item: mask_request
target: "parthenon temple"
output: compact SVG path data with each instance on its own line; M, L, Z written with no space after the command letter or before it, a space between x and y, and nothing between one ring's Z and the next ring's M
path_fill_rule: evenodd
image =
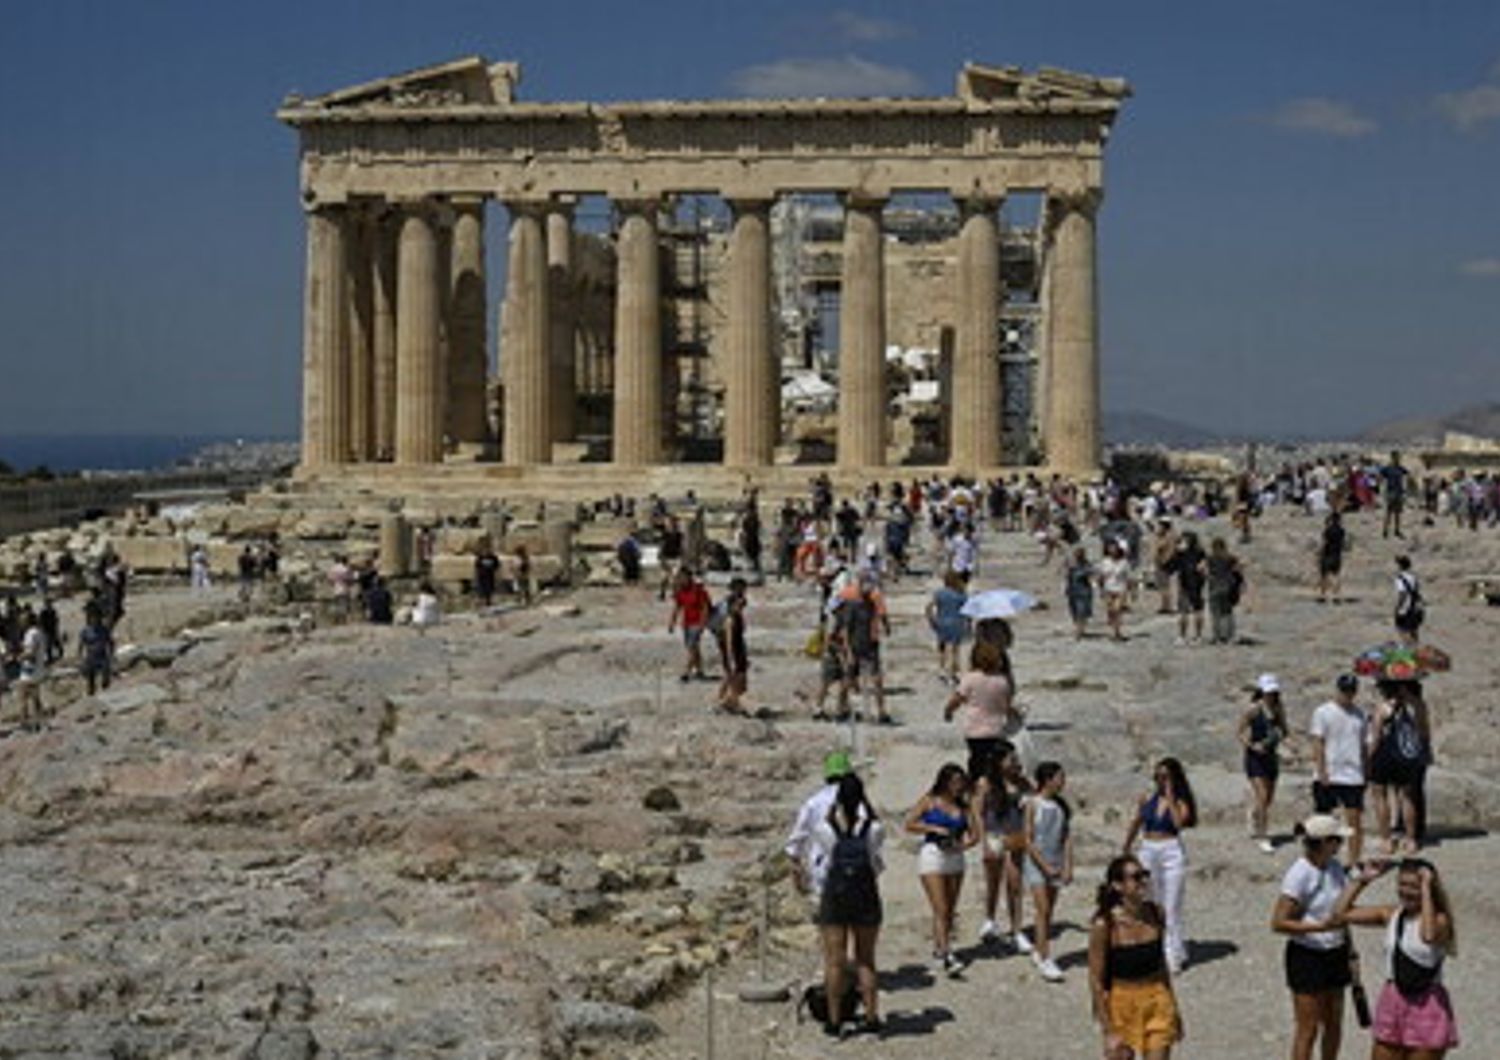
M875 478L897 464L980 476L1025 467L1082 475L1097 472L1101 460L1096 244L1105 140L1129 90L1123 79L966 64L952 97L555 103L518 100L519 66L470 57L310 98L288 97L277 116L298 131L307 230L301 471L305 479L447 475L544 483L682 466L756 482L821 461L840 476ZM508 225L504 289L492 343L486 279L486 215L501 206Z

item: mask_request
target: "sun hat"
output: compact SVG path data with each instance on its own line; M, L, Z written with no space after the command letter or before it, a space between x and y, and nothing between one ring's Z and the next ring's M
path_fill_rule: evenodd
M1263 694L1267 694L1279 692L1281 688L1279 681L1276 675L1272 673L1263 673L1256 678L1256 687L1259 692Z
M1346 838L1353 834L1352 828L1339 818L1330 814L1314 813L1297 825L1296 830L1298 834L1310 839L1319 840L1334 838Z
M823 766L823 774L826 780L835 780L852 773L852 765L849 755L843 751L834 751L825 756Z

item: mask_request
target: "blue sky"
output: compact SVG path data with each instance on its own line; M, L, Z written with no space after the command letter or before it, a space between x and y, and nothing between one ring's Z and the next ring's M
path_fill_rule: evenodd
M294 434L298 415L302 246L293 135L272 117L286 91L318 92L468 53L521 61L523 98L603 100L770 93L948 94L965 59L1126 75L1136 90L1111 141L1100 239L1105 403L1234 431L1335 433L1408 412L1439 412L1500 396L1500 5L1492 0L1143 0L1139 2L804 2L502 3L366 0L237 3L50 0L6 5L0 56L0 431Z

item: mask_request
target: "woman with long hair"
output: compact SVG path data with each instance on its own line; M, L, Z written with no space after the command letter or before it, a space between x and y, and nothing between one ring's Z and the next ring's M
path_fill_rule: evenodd
M1066 782L1066 775L1060 762L1046 761L1039 764L1034 772L1035 794L1025 803L1024 818L1026 859L1023 865L1023 878L1031 893L1034 907L1033 946L1032 958L1043 978L1051 982L1062 982L1064 974L1051 957L1050 937L1053 913L1060 888L1071 882L1073 871L1073 846L1070 828L1071 809L1061 794Z
M1364 863L1338 900L1334 915L1350 925L1382 928L1385 935L1385 982L1377 999L1372 1028L1372 1060L1437 1060L1459 1044L1456 1021L1441 973L1445 959L1458 953L1452 905L1435 866L1422 858L1402 859L1397 868L1397 902L1360 908L1356 902L1366 887L1391 870L1390 862Z
M1123 641L1122 623L1132 580L1130 563L1117 539L1111 538L1105 542L1103 557L1096 566L1095 570L1105 602L1107 620L1113 639Z
M1136 857L1126 854L1114 857L1107 867L1105 882L1098 888L1096 909L1090 925L1089 969L1093 1014L1102 1031L1104 1060L1168 1060L1172 1045L1183 1038L1183 1027L1163 949L1164 921L1160 908L1149 898L1151 875Z
M919 876L932 911L933 959L935 964L950 975L958 975L965 965L951 950L951 937L965 870L965 851L980 841L981 829L976 812L968 797L969 781L964 768L956 763L947 763L941 767L931 787L907 814L904 825L907 832L923 836L918 859Z
M1279 681L1274 674L1265 673L1258 676L1250 707L1240 715L1236 736L1244 749L1243 766L1252 794L1252 837L1264 854L1274 853L1268 830L1269 810L1274 798L1279 775L1279 745L1289 732Z
M1338 855L1341 844L1353 831L1341 818L1328 814L1313 814L1296 827L1302 842L1302 853L1283 878L1270 923L1271 931L1288 936L1284 957L1285 980L1292 995L1294 1026L1291 1060L1311 1060L1315 1046L1321 1042L1321 1055L1326 1058L1338 1057L1341 1041L1345 990L1352 981L1351 952L1347 934L1335 908L1348 880Z
M1139 837L1138 858L1151 877L1153 899L1163 912L1165 927L1165 953L1170 970L1176 975L1186 962L1187 952L1183 929L1183 901L1187 864L1181 833L1197 824L1196 801L1182 763L1174 757L1166 757L1157 762L1153 773L1154 789L1140 798L1126 834L1122 852L1129 854Z
M944 575L943 584L931 597L925 611L926 619L935 637L938 656L939 676L944 680L954 684L958 683L959 651L961 643L969 635L969 622L962 609L967 600L963 579L955 572L951 571Z
M985 770L985 764L996 752L1001 741L1017 735L1023 724L1023 716L1014 705L1014 685L1008 654L993 642L982 641L975 644L971 652L971 669L963 675L944 707L944 721L950 721L959 713L961 728L969 750L968 774L975 781Z
M1387 853L1416 853L1420 840L1420 790L1430 758L1430 724L1427 708L1414 682L1378 681L1377 688L1380 698L1370 730L1368 781L1379 848ZM1404 837L1399 846L1392 839L1392 801L1404 831Z
M981 846L986 887L984 898L985 919L980 932L980 942L1004 941L1022 953L1029 953L1032 947L1021 930L1022 898L1022 864L1026 854L1023 804L1032 789L1014 745L1002 738L975 782L974 799L978 806L983 838ZM995 921L1002 886L1005 894L1010 935L1002 936Z
M863 1028L876 1032L880 1030L875 949L883 914L876 876L882 871L883 828L858 776L848 773L839 779L837 793L825 820L814 827L813 842L823 848L826 870L816 918L821 935L829 1016L825 1031L833 1036L842 1036L844 1020L853 1014L841 1012L850 951L864 1012Z

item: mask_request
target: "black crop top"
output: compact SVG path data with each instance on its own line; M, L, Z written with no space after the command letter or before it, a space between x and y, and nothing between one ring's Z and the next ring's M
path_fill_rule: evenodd
M1136 981L1150 979L1161 974L1164 964L1162 940L1159 936L1151 941L1126 945L1111 945L1108 952L1107 969L1109 981Z

